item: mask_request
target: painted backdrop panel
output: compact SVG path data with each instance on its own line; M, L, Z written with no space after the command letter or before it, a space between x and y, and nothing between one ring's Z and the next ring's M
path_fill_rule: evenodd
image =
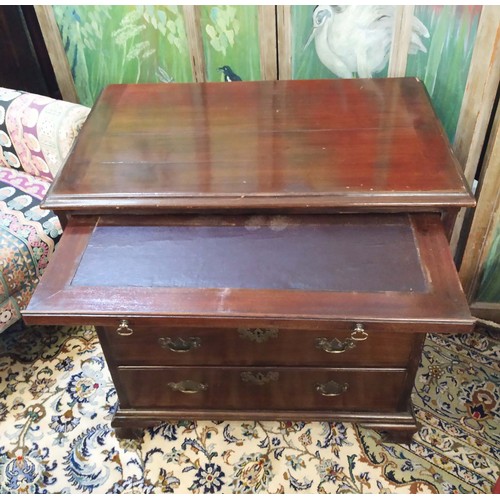
M419 77L425 84L438 115L451 142L454 138L465 89L481 11L481 6L447 6L416 6L415 14L428 29L430 36L427 45L427 52L420 51L415 54L409 54L406 75Z
M169 82L189 82L193 79L182 9L177 6L76 6L53 6L54 12L79 99L83 105L91 106L103 88L110 83Z
M207 81L242 80L261 80L258 16L257 6L243 5L232 6L226 5L199 6L200 12L200 21L203 45L205 57L206 77Z
M387 77L388 67L392 43L396 11L395 6L385 5L360 5L338 6L318 5L320 6L293 6L291 10L292 22L292 76L297 79L320 78ZM429 36L427 29L418 17L414 15L411 48L413 52L426 51L426 40Z
M500 304L500 224L497 223L494 235L494 239L484 266L483 275L478 290L476 300L482 302L496 303Z
M291 6L292 44L292 79L310 79L337 78L319 59L316 52L315 44L313 40L307 44L309 38L313 30L313 17L314 5L302 6Z

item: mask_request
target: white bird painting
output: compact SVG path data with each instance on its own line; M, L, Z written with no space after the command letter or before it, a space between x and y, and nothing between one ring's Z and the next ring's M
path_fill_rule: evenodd
M315 8L312 15L313 29L304 49L314 40L317 55L320 60L332 73L341 78L351 78L356 75L362 78L369 78L383 70L388 63L393 35L395 7L387 5L366 5L332 6L320 5ZM414 54L420 51L427 52L421 38L429 38L427 27L414 15L412 25L412 30L409 53Z

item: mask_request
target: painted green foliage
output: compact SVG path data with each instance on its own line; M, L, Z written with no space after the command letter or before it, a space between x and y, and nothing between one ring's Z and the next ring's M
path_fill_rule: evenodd
M182 10L176 6L75 6L53 6L54 12L79 98L82 104L91 106L104 87L109 83L177 82L189 82L193 80L186 34Z
M486 302L500 303L500 224L497 224L494 239L485 264L482 279L478 291L477 301Z
M232 6L227 5L215 6L200 6L200 19L206 69L206 76L208 81L224 81L224 72L218 69L224 66L228 66L234 74L243 80L257 80L261 79L260 64L260 52L257 7L244 5Z
M83 104L92 105L104 86L110 83L163 82L191 82L193 78L182 9L176 6L53 6L54 11L79 97ZM416 6L415 16L430 33L430 38L421 37L423 49L408 57L407 75L422 78L429 92L438 114L451 141L454 137L472 54L481 6ZM199 6L202 37L208 81L222 81L225 74L218 69L226 65L243 80L261 80L257 6L248 5L227 6ZM292 6L292 74L295 79L339 77L320 61L314 41L306 45L313 28L314 5ZM335 29L344 31L344 46L337 49L349 53L363 37L359 29L361 16L377 20L376 13L385 12L390 20L392 6L349 6L343 11L330 10L320 20L326 23L337 22ZM383 45L387 54L390 45L387 41L390 31L387 24L384 29L377 25L377 30L385 34ZM380 78L387 75L387 65L372 75Z
M417 6L414 13L424 24L430 32L430 38L427 43L428 51L424 53L420 52L415 55L409 55L406 76L417 76L424 82L432 100L437 113L450 140L453 142L468 75L481 10L481 6L447 6Z

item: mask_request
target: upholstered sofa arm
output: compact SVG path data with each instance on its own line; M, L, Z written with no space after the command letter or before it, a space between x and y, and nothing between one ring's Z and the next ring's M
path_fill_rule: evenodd
M69 152L80 129L86 119L90 109L84 106L29 93L12 90L0 87L0 167L7 167L18 170L22 170L32 175L51 182Z

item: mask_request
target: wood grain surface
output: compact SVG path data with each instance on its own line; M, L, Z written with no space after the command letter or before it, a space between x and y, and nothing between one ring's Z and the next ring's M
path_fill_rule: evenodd
M111 85L105 89L84 126L69 159L52 186L44 204L47 208L97 213L123 211L174 212L185 211L240 212L259 211L292 212L437 210L442 208L475 204L422 84L413 78L390 79L281 81L179 84Z

